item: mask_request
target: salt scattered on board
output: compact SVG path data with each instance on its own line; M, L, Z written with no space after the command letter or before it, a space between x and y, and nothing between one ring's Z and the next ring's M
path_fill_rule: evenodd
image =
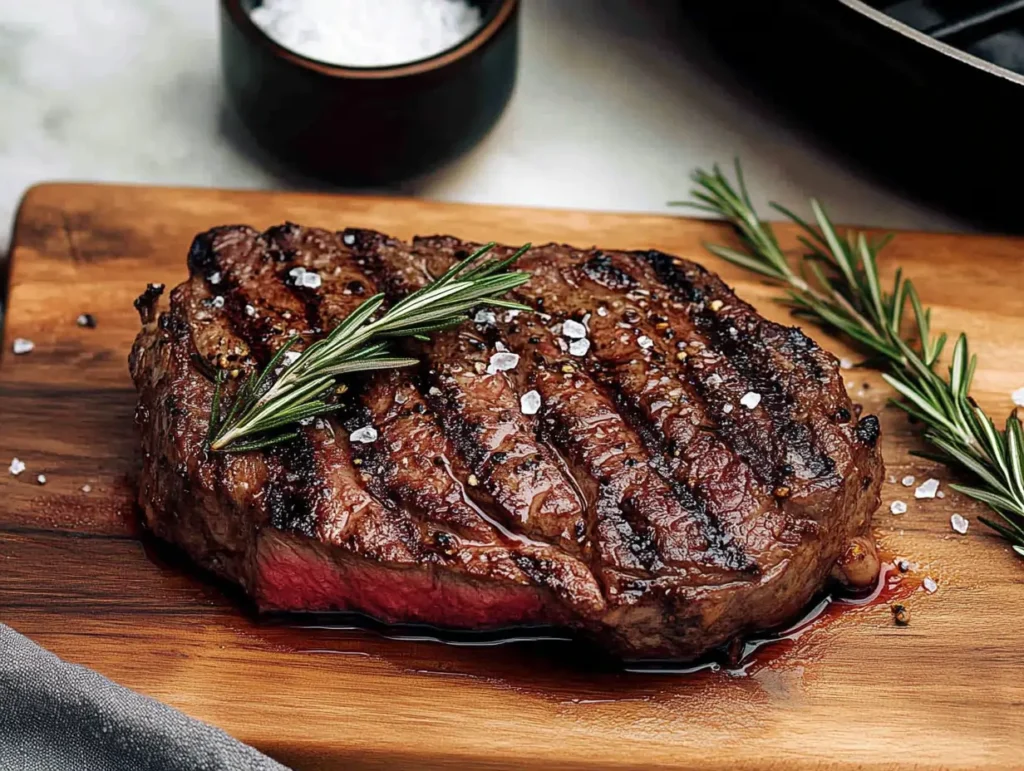
M582 357L586 355L589 349L591 344L589 340L585 338L574 340L569 344L569 353L573 356L578 357Z
M10 474L16 476L22 474L26 469L26 464L15 456L10 463L9 470Z
M571 319L567 319L563 324L561 333L566 337L572 339L578 339L585 338L587 333L586 327L581 323Z
M915 483L916 479L913 475L908 475L902 478L901 483L904 487L911 487Z
M12 352L16 355L23 355L30 352L35 348L34 343L30 340L22 338L16 338L12 344Z
M1022 387L1012 392L1011 397L1014 404L1018 406L1024 406L1024 387Z
M360 443L367 444L376 441L378 437L378 433L373 426L366 426L353 431L349 436L350 441Z
M500 352L493 354L490 358L490 362L486 369L487 374L493 375L498 372L512 370L518 365L520 358L518 354L506 352Z
M962 535L967 533L969 526L969 521L964 517L958 513L954 513L950 519L951 526L954 531Z
M408 63L438 54L466 39L482 25L481 11L466 0L314 0L265 0L251 12L251 19L270 37L283 46L312 59L341 66L374 67Z
M895 500L890 505L890 510L892 514L897 515L905 514L907 510L907 506L905 502L899 500Z
M932 478L930 478L915 489L915 498L920 499L928 499L935 498L937 492L940 484L939 480Z
M761 396L759 393L751 391L746 393L740 400L741 405L751 410L757 407L761 400Z
M928 593L933 593L937 591L938 585L934 579L929 576L923 580L923 586Z

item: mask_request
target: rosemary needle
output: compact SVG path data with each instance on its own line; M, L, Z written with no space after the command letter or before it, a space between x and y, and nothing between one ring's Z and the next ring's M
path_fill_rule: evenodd
M225 411L221 403L223 375L218 373L210 415L209 442L211 450L239 452L264 448L296 437L296 424L340 409L331 398L341 377L355 372L413 366L418 360L390 354L390 340L403 337L426 340L431 333L461 325L469 310L481 304L528 311L528 307L500 297L529 280L531 274L508 270L530 247L525 245L509 257L476 263L496 246L490 242L432 282L403 299L375 320L374 315L383 307L384 297L381 293L367 299L324 338L312 344L288 364L284 359L296 338L287 341L259 373L251 373L241 385L230 407Z
M866 353L901 398L894 403L925 426L923 436L935 452L919 454L970 474L976 485L953 484L952 488L989 506L999 519L981 517L982 521L1009 541L1016 553L1024 558L1024 433L1016 409L1007 418L1002 431L969 395L977 360L969 351L966 334L958 335L946 374L935 370L948 338L944 333L934 337L930 327L930 311L923 306L912 282L897 269L891 289L883 290L878 271L878 254L890 238L872 241L863 233L848 230L840 235L819 202L812 199L813 225L779 204L770 205L801 228L800 242L805 250L794 269L770 226L759 218L748 196L739 162L735 164L736 188L715 165L711 172L696 170L690 206L722 217L734 227L742 246L738 249L712 244L705 245L715 255L788 288L783 301L798 315L849 338ZM915 329L912 336L904 335L904 317L909 302Z

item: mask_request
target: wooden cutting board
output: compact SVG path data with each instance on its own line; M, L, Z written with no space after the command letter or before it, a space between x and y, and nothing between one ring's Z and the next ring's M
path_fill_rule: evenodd
M735 673L636 674L595 670L568 643L470 647L387 639L360 631L303 630L257 622L224 590L140 538L133 523L133 474L137 463L132 421L135 399L125 360L139 324L131 302L148 281L175 285L186 276L185 254L194 233L221 223L248 223L261 228L288 220L330 228L366 226L405 236L438 232L514 243L551 240L609 247L655 247L701 261L720 272L767 315L785 321L787 313L770 301L775 291L707 255L701 242L729 237L723 226L682 218L469 206L378 198L54 184L31 189L18 215L12 250L9 303L0 376L0 619L60 655L214 724L295 768L474 768L597 769L1024 768L1024 564L975 520L981 509L948 490L944 499L914 501L913 489L888 481L877 520L879 538L887 551L916 565L898 589L912 613L910 627L895 627L887 602L831 616ZM975 393L982 405L1003 416L1011 407L1009 393L1024 384L1024 240L906 233L885 252L885 270L902 264L934 311L936 327L968 331L980 361ZM884 406L888 393L876 374L854 368L846 375L855 398L882 415L888 479L948 477L946 472L907 454L916 444L902 414ZM967 536L953 534L948 518L957 511L972 520ZM33 353L11 356L13 339L33 339ZM29 467L17 478L5 470L14 455ZM838 355L850 355L840 342L811 333ZM96 329L75 326L82 312L95 314ZM895 498L909 503L903 517L888 512ZM925 575L938 581L934 595L919 588Z

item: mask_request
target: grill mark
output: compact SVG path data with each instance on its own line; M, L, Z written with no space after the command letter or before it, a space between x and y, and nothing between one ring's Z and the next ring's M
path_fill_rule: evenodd
M826 421L813 420L820 407L801 398L803 393L836 392L845 393L841 387L834 389L827 388L828 380L814 384L791 383L786 373L800 371L787 356L793 356L806 368L818 373L826 372L823 361L813 361L815 345L799 332L798 346L791 341L787 348L777 350L765 342L765 331L775 326L759 317L720 282L715 280L701 267L658 252L646 252L634 254L650 265L660 280L674 292L677 300L685 300L697 326L705 331L714 343L749 381L778 425L775 458L786 458L777 469L793 467L795 472L789 482L782 478L774 480L793 488L811 488L835 486L841 483L836 461L824 448L835 445L836 440L848 442L849 436L839 436L830 423L839 408L830 409ZM716 310L710 306L715 299L722 305Z
M609 492L599 478L594 485L594 458L581 464L578 443L583 432L580 426L571 426L573 415L547 416L544 422L556 428L547 432L573 464L577 481L594 503L593 519L598 525L615 520L614 526L606 529L604 536L629 545L628 550L636 559L630 570L654 567L644 535L631 526L626 515L631 510L627 502L624 512L622 489L615 505L609 505ZM546 384L550 392L545 397L545 410L549 396L564 390L556 386L564 374L560 369L567 365L577 368L579 362L561 351L548 329L527 316L522 316L506 328L511 347L523 356L520 366L526 361L535 368L531 378L535 386ZM685 512L684 536L678 544L671 541L681 534L670 529L661 534L658 546L671 554L669 558L660 557L663 563L679 562L694 558L694 553L703 553L712 569L735 570L738 565L750 566L737 544L725 545L720 531L704 526L692 512ZM619 413L615 405L585 372L572 375L575 398L584 398L582 390L587 390L588 408L596 411L603 410L615 423L615 430L621 432L622 442L637 454L628 460L648 471L658 464ZM460 251L466 252L476 247L448 237L416 238L414 244L425 249L426 269L433 274L445 269ZM644 483L654 487L669 500L663 504L680 516L687 504L699 509L700 505L691 494L683 494L683 486L670 486L658 475L648 476ZM542 249L531 250L521 267L532 270L538 260L546 259ZM544 305L531 294L522 291L517 299ZM620 273L615 275L619 282L629 279ZM620 548L617 555L623 565L622 553ZM609 556L615 557L617 549L612 549ZM509 251L504 246L497 254Z
M522 415L520 405L521 390L507 373L486 374L486 368L498 345L507 345L495 326L468 322L459 329L436 335L430 343L407 345L407 352L424 360L422 389L457 454L480 482L467 492L479 505L498 516L504 525L535 540L558 543L565 551L576 555L587 548L582 501L552 453L535 438L536 419ZM395 300L426 284L430 276L407 245L367 231L349 231L367 257L368 268L389 287L388 295Z
M703 399L683 367L676 362L670 329L659 328L636 302L647 303L646 295L621 294L618 289L639 287L639 282L608 253L582 254L563 248L542 248L525 256L523 267L534 274L523 295L530 302L545 297L545 307L564 318L575 316L578 321L584 309L589 317L591 348L585 360L590 371L616 394L619 409L662 461L658 468L703 527L707 538L733 554L735 568L753 569L753 556L768 548L784 527L784 518L771 494L761 486L749 465L718 436L714 419L707 412ZM571 302L560 299L578 294L596 301L594 307L573 311ZM645 335L652 341L649 349L641 348L636 341ZM605 308L604 317L596 311Z

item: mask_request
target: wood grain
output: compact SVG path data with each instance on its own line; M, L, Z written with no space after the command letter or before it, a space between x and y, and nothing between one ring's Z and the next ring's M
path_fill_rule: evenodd
M134 400L125 360L138 323L131 302L149 280L175 284L186 276L184 256L194 233L220 223L248 223L262 228L286 219L331 228L368 226L401 235L440 233L510 242L553 240L608 247L654 247L702 261L720 273L767 315L785 321L785 312L770 302L774 291L706 255L701 241L728 237L719 225L679 218L466 206L392 199L54 184L31 189L21 208L15 230L0 382L0 462L16 455L29 465L19 478L0 472L0 619L59 654L210 722L297 768L522 768L613 769L1024 768L1024 658L1020 617L1024 601L1024 565L975 521L980 509L950 491L943 500L913 501L913 490L887 482L877 524L883 546L917 565L905 588L929 574L939 582L937 594L911 593L912 625L897 629L885 604L844 613L758 660L745 674L643 675L595 670L565 644L459 648L424 641L391 641L366 632L302 630L254 621L240 600L139 538L133 523ZM1008 393L1024 384L1024 242L1018 239L905 233L885 253L886 266L903 265L935 312L936 327L968 330L981 361L976 393L983 405L1002 415L1012 407ZM917 445L904 418L884 405L888 394L877 375L856 369L846 375L855 398L882 415L888 478L949 476L907 453ZM973 521L966 537L952 533L948 517L957 510ZM14 337L32 338L37 349L26 357L9 355ZM85 311L98 317L97 329L77 328L74 318ZM892 516L887 504L898 497L909 502L907 515ZM815 331L813 335L841 356L850 351Z

